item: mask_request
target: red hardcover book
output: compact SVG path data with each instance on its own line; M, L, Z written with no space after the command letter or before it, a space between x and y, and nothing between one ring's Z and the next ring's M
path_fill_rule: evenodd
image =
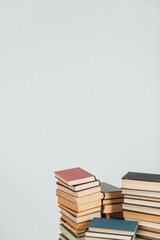
M56 171L55 174L56 177L64 182L69 185L76 185L85 183L94 181L95 180L95 176L84 170L79 167L75 168L59 171Z

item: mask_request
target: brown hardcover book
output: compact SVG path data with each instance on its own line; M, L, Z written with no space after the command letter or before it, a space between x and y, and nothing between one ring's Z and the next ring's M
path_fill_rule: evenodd
M115 203L117 204L112 204L104 205L103 208L103 213L111 213L118 212L122 211L122 203Z
M94 187L84 190L78 191L76 192L70 189L69 188L62 185L58 183L57 182L58 189L74 197L83 197L88 195L97 193L102 191L101 186Z
M73 216L78 217L82 216L95 212L101 211L101 207L98 207L94 208L84 211L80 212L76 212L71 209L67 208L66 206L60 205L59 206L60 208L65 210L73 215Z
M123 217L126 218L136 219L139 220L152 222L156 223L160 223L160 216L148 214L136 212L131 211L123 210Z
M111 213L107 214L103 214L103 217L109 219L123 219L123 212L122 211L120 212Z
M58 203L67 207L71 209L76 212L79 212L91 209L95 207L100 207L101 205L101 201L103 200L98 200L91 202L79 205L76 204L71 202L70 201L60 197L58 197Z
M118 203L122 203L124 199L125 198L116 198L114 199L104 199L103 201L103 205L110 204Z
M58 189L56 190L57 196L58 196L68 200L78 205L83 204L94 201L99 200L101 200L103 198L103 194L99 192L100 193L97 193L89 195L82 197L76 198L78 197L74 197L66 193L61 191Z

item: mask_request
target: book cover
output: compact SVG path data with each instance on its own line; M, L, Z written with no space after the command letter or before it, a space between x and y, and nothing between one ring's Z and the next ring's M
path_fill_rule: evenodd
M89 230L94 229L96 229L97 233L99 230L97 229L104 229L118 231L128 232L132 232L132 235L137 231L138 223L137 221L133 222L134 221L128 221L116 219L97 218L95 218L90 222L89 226Z
M156 182L160 182L160 174L154 174L146 173L132 172L128 172L122 179L134 180L141 181Z
M67 183L69 184L67 185L72 185L72 184L74 185L83 183L88 182L94 181L95 180L95 176L86 171L79 167L75 168L73 168L65 170L60 171L56 171L55 174L56 177L61 180Z
M102 191L103 193L114 192L121 192L121 188L119 188L113 185L109 184L105 182L101 182Z

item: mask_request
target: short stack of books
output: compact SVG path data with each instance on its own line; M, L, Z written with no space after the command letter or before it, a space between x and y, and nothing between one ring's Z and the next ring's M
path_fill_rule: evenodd
M94 218L89 225L88 229L85 234L85 240L103 240L107 239L122 240L134 240L135 238L138 225L138 222L132 221L128 221L116 219L96 218Z
M55 172L55 177L58 179L57 184L57 188L56 192L58 197L58 203L61 210L61 217L60 222L61 220L60 228L61 232L60 237L61 240L69 239L73 240L78 239L78 240L83 239L86 230L91 220L95 217L101 217L101 209L103 194L101 190L100 181L96 180L95 176L91 174L80 168L74 168Z
M102 182L101 184L103 195L104 193L104 198L102 202L102 207L103 217L106 218L117 219L121 219L123 218L122 207L123 200L123 196L121 192L121 189L117 187L112 185L105 182Z
M126 220L138 221L137 240L141 237L145 239L160 239L160 175L156 174L141 173L133 172L128 172L122 179L122 193L124 194L123 215Z

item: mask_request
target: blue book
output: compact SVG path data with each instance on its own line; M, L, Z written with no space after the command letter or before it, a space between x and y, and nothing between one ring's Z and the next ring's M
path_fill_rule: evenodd
M134 221L130 221L114 219L98 218L94 218L90 223L88 229L89 231L103 233L115 234L122 235L126 235L131 236L135 235L136 232L138 227L138 222Z

